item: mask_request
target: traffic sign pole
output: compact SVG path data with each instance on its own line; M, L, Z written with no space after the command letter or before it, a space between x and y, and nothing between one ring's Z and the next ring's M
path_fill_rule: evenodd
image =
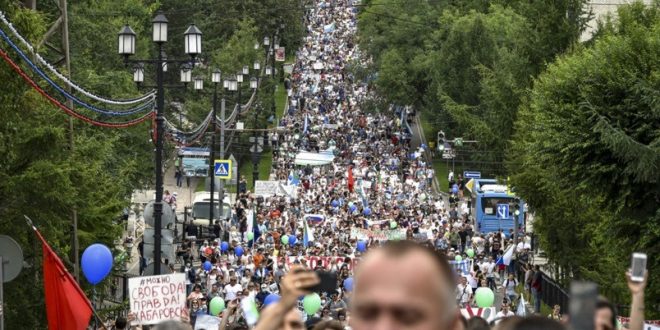
M225 158L225 101L224 96L221 101L221 123L220 130L221 128L220 135L220 158L223 159ZM219 185L220 185L219 190L219 205L221 205L221 211L224 206L224 180L220 180ZM215 176L214 174L213 180L215 180ZM213 205L210 206L213 207Z

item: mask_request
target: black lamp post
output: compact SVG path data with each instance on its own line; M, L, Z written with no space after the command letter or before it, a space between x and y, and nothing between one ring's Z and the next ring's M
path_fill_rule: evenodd
M213 127L213 131L211 139L210 161L209 162L210 192L209 215L209 226L213 225L214 220L215 205L214 201L215 195L215 158L217 122L217 95L218 85L222 80L221 70L217 69L212 72L211 80L214 86L212 105L212 113L211 126ZM222 205L222 201L219 201L220 205Z
M236 74L237 88L238 93L237 98L238 109L239 113L242 111L241 94L241 86L243 82L244 78L242 71Z
M256 181L258 177L259 173L258 168L259 157L258 150L259 146L257 140L257 130L256 132L257 127L258 113L259 113L258 108L254 108L254 113L253 138L252 136L253 142L252 158L253 162L253 177L252 181L254 190L256 187ZM254 92L258 87L258 80L255 76L250 79L250 87Z
M134 74L134 80L140 84L144 78L144 72L141 66L145 63L154 64L156 69L156 87L157 91L156 108L156 129L154 133L156 137L155 172L156 180L155 184L156 198L154 205L154 275L160 275L161 255L161 229L163 209L163 170L164 112L164 83L163 78L167 63L189 63L194 64L196 56L201 53L201 31L193 24L184 32L185 52L191 59L183 60L164 59L163 46L169 36L167 30L168 20L162 13L158 13L152 22L153 32L153 41L157 46L157 59L129 60L129 57L135 54L135 48L136 34L128 25L124 26L118 34L118 53L124 57L126 63L132 62L138 64L138 68ZM186 83L183 78L189 78L188 74L181 71L182 82Z

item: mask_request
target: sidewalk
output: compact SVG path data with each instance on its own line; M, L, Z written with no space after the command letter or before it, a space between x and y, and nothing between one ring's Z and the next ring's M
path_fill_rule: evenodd
M177 194L177 213L182 213L184 208L192 205L194 194L198 184L201 182L203 183L200 179L196 178L190 178L190 186L188 187L186 183L186 179L184 178L182 183L182 187L177 187L176 184L175 173L175 169L172 162L170 163L173 165L166 169L164 176L164 190L166 190L173 194L175 191Z

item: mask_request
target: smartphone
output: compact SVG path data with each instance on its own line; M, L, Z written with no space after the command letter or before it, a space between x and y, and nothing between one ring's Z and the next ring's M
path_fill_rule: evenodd
M569 304L570 325L568 329L575 330L594 329L594 316L596 309L596 302L598 298L598 289L596 283L586 282L578 282L576 281L571 283L571 298Z
M337 290L337 275L334 273L322 271L316 271L316 272L320 279L320 283L315 286L310 288L311 291L316 292L332 292Z
M631 280L637 282L644 282L644 274L646 270L647 256L645 253L632 253L631 270Z

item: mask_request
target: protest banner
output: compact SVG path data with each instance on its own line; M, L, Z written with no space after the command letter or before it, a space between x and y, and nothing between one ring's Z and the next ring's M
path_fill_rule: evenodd
M465 275L470 273L470 271L472 268L472 260L470 259L465 259L460 261L450 260L449 261L450 266L453 268L456 273L457 274L461 274Z
M130 306L130 311L136 315L136 321L140 324L156 324L162 321L172 319L179 320L185 311L186 299L186 295L185 274L181 273L173 274L138 277L129 278Z
M467 319L474 317L480 317L484 319L489 322L495 320L497 312L496 307L489 307L485 308L466 308L460 310L462 315Z
M287 266L291 267L297 261L302 264L303 264L312 269L320 266L326 269L330 269L333 259L336 263L337 267L341 268L346 261L346 257L338 256L328 256L324 257L310 256L294 257L296 256L285 256L287 257L279 257L280 261L283 258ZM360 258L350 258L350 262L346 264L349 270L353 270Z
M273 196L277 194L279 185L279 181L266 181L259 180L255 181L255 186L254 190L256 195L261 196L268 197Z
M221 318L209 315L198 315L195 321L195 325L194 329L197 330L203 330L218 329L221 323Z
M284 62L285 60L285 47L280 47L275 49L275 60L278 62Z
M384 230L373 230L357 228L352 228L351 231L350 237L360 240L369 240L371 237L375 240L383 241L392 240L406 240L406 229Z

